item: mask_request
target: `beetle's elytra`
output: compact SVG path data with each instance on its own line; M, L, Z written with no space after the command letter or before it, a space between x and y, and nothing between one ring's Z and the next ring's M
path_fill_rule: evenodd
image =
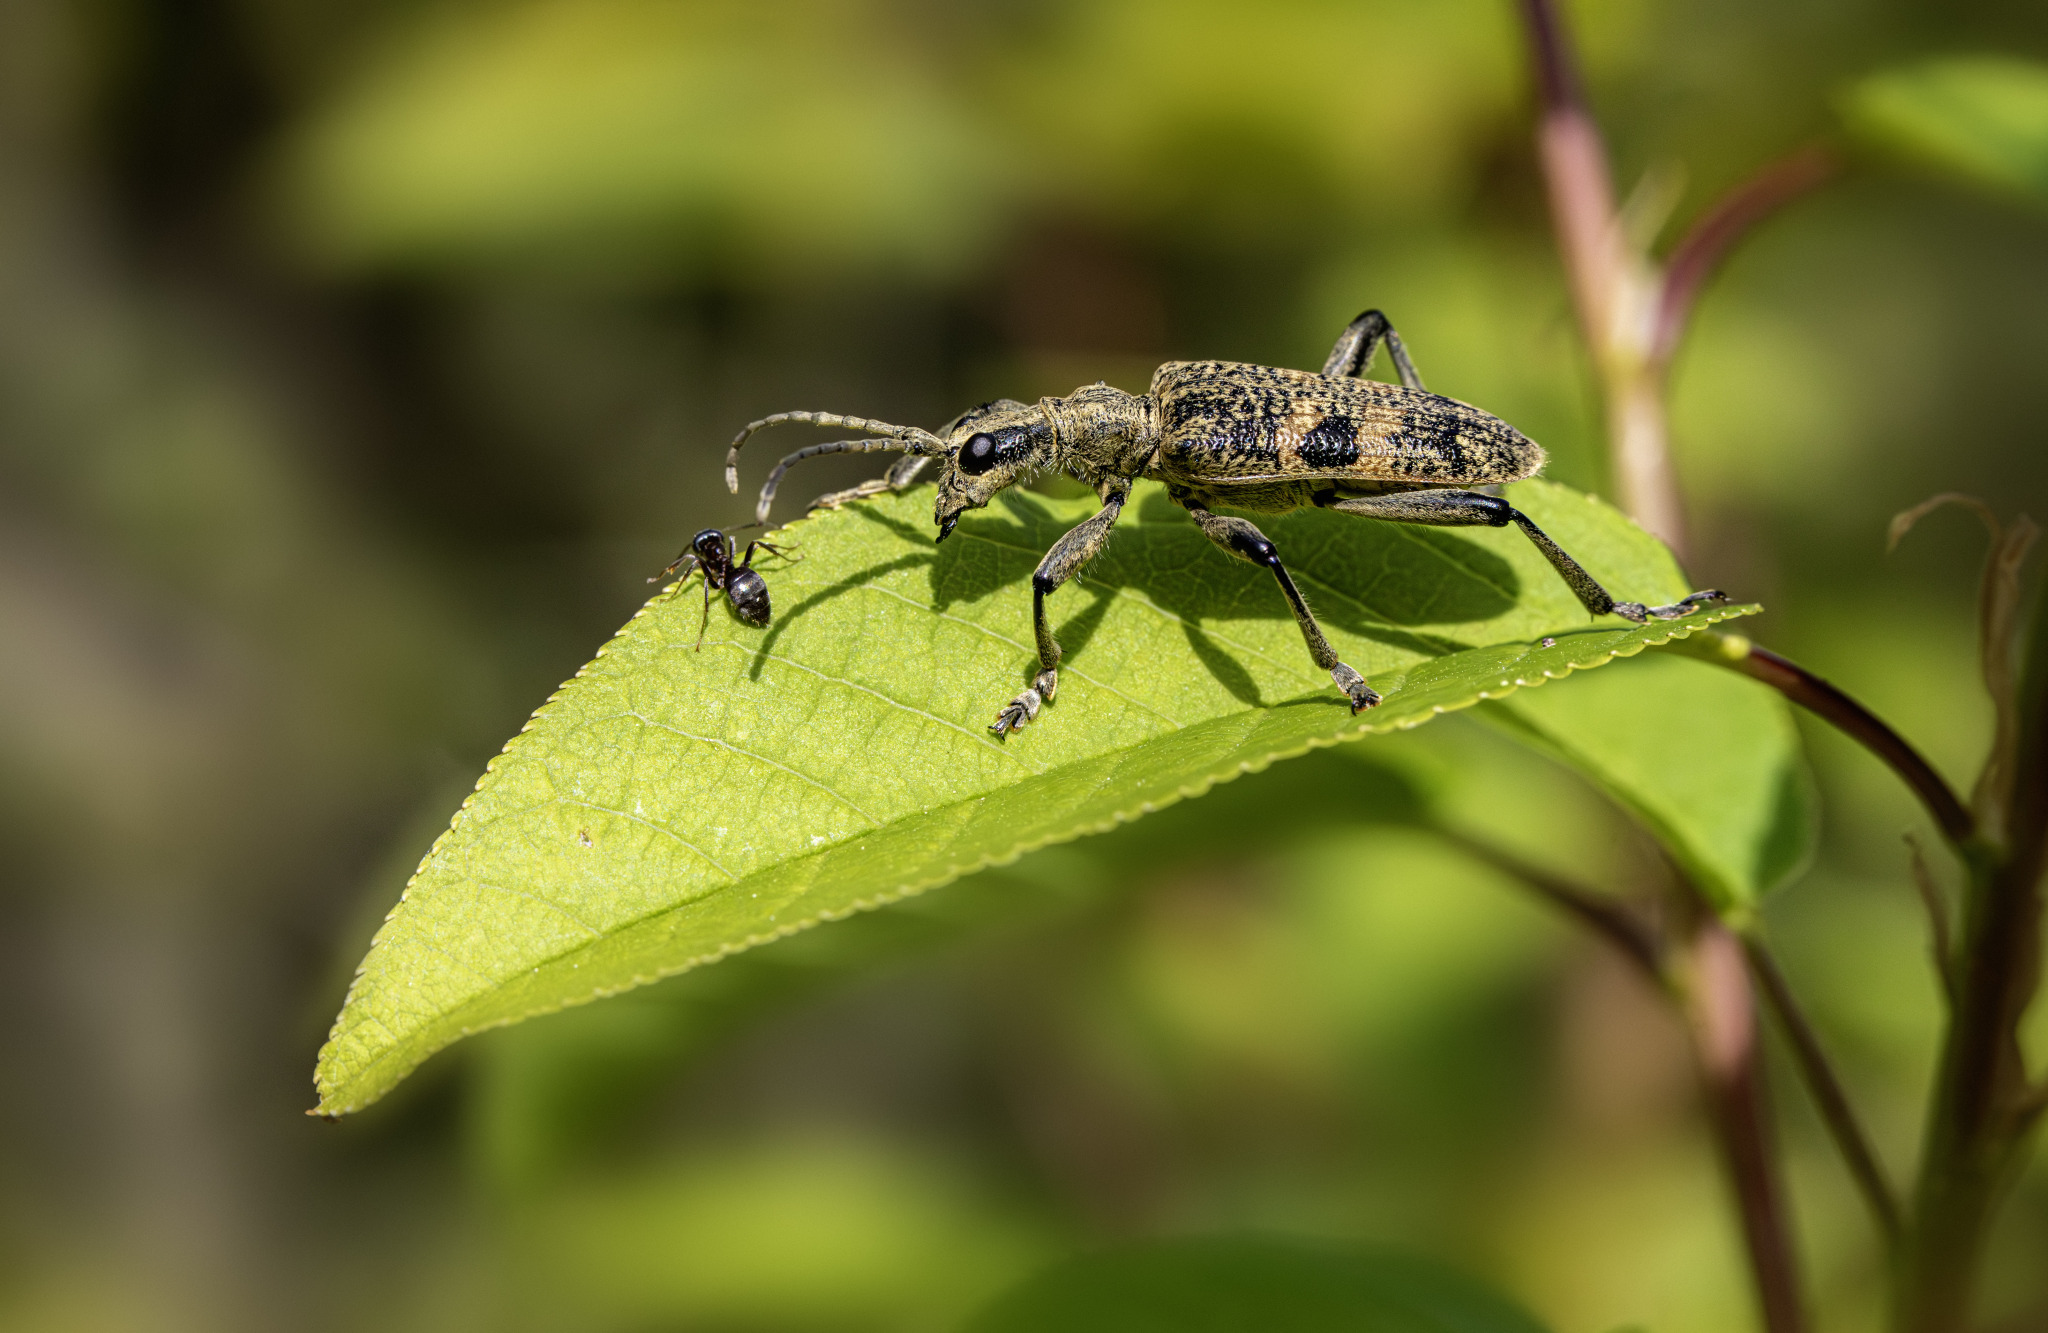
M1354 714L1381 701L1362 675L1338 659L1271 542L1247 519L1212 512L1216 508L1275 514L1310 506L1386 521L1441 526L1519 526L1593 615L1613 613L1632 621L1678 618L1725 597L1716 590L1696 592L1667 607L1618 601L1522 513L1499 497L1461 488L1516 481L1538 474L1545 452L1505 422L1475 407L1427 392L1397 334L1379 310L1367 310L1345 328L1320 373L1216 361L1170 362L1156 370L1148 393L1139 397L1099 384L1031 405L1000 399L963 413L939 433L835 413L785 412L751 423L736 437L727 458L727 486L737 493L738 450L756 430L786 421L864 431L869 437L810 446L782 458L763 485L756 516L763 523L784 473L803 458L838 452L899 451L909 454L883 477L814 502L827 506L912 485L932 458L942 459L934 517L943 541L966 509L984 507L997 492L1044 469L1064 470L1097 491L1104 508L1057 541L1033 573L1034 621L1040 668L1031 685L1001 710L990 729L1000 735L1025 725L1054 694L1061 651L1048 622L1044 600L1101 550L1138 477L1160 480L1206 535L1227 553L1270 568L1300 627L1310 655L1348 697ZM1363 378L1384 340L1402 382L1397 386Z

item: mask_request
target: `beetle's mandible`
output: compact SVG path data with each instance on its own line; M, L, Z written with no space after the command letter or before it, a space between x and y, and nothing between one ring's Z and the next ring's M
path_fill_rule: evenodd
M1171 362L1158 367L1146 396L1134 396L1098 383L1030 406L1013 400L990 401L963 414L938 433L833 413L788 411L750 423L728 451L726 483L738 492L738 449L756 430L787 421L862 431L867 437L809 446L778 461L762 489L756 515L764 523L781 478L800 459L836 452L901 451L909 455L878 479L814 502L828 506L913 485L931 460L942 460L934 517L943 541L966 509L983 507L1002 489L1048 468L1066 471L1098 492L1104 507L1057 541L1033 573L1034 624L1040 667L1031 685L1001 710L991 729L1000 735L1033 720L1055 693L1061 650L1047 620L1046 599L1103 548L1137 478L1159 479L1210 540L1230 555L1271 569L1318 667L1327 670L1356 713L1381 701L1360 673L1338 659L1271 542L1249 521L1214 509L1280 513L1307 506L1393 522L1439 526L1519 526L1592 615L1613 613L1634 622L1678 618L1725 596L1708 589L1664 607L1617 601L1574 559L1505 499L1465 488L1532 478L1546 462L1544 450L1503 421L1479 409L1426 391L1397 334L1380 311L1368 310L1346 327L1320 373L1215 361ZM1385 342L1401 381L1398 386L1364 378L1380 343Z

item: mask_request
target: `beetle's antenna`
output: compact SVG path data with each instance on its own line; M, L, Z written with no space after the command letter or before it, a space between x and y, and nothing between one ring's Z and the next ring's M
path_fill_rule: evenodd
M900 449L911 453L940 454L944 452L944 442L930 432L917 427L907 427L872 419L825 412L794 411L774 414L748 424L735 438L729 449L725 474L729 491L738 494L738 450L752 434L767 427L788 422L794 422L853 429L877 435L897 437L897 442L876 447Z
M796 463L807 458L829 454L847 452L861 453L885 451L900 451L916 454L934 454L943 452L942 448L934 449L917 440L906 440L899 438L883 438L839 441L810 446L787 455L776 464L765 481L757 505L757 525L766 523L769 510L784 475Z

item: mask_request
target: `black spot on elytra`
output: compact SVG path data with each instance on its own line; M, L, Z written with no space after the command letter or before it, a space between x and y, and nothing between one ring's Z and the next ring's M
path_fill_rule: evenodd
M1320 423L1301 438L1298 449L1299 457L1305 465L1316 470L1347 468L1359 458L1356 423L1347 416L1333 414L1324 418Z
M1467 441L1460 431L1460 422L1449 414L1426 410L1412 410L1405 413L1398 439L1405 453L1403 474L1419 478L1451 481L1478 480L1471 469L1480 459L1468 457Z

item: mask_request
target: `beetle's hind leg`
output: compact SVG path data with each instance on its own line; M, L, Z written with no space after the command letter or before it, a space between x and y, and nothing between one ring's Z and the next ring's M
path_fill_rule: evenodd
M1354 319L1336 342L1321 373L1330 378L1364 377L1371 366L1379 343L1384 339L1403 388L1424 390L1424 384L1398 335L1385 315L1377 309L1369 309Z
M1340 499L1335 490L1320 492L1313 499L1319 507L1386 521L1433 526L1517 526L1548 561L1587 610L1594 615L1612 613L1639 624L1651 618L1676 619L1691 613L1697 607L1727 600L1719 589L1694 592L1672 604L1652 607L1639 602L1619 602L1575 560L1530 519L1503 499L1466 490L1418 490Z
M1175 493L1172 497L1187 510L1206 536L1230 554L1271 570L1296 619L1310 655L1317 666L1329 672L1335 684L1347 695L1353 714L1378 704L1382 697L1368 685L1363 676L1338 658L1281 560L1275 546L1256 526L1244 519L1214 514L1187 494Z

